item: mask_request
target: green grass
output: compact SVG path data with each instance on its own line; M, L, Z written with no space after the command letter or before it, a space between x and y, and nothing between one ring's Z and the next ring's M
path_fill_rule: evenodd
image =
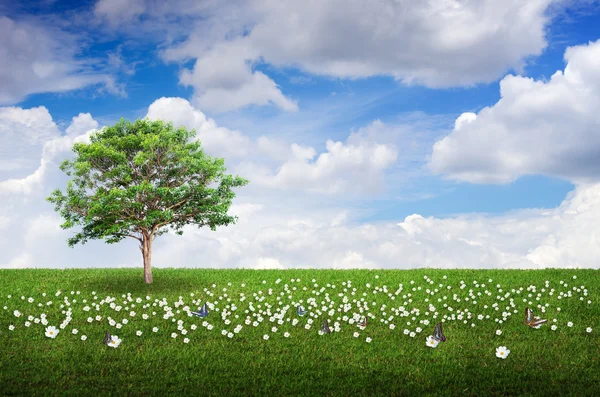
M154 284L144 285L141 269L88 269L56 270L28 269L20 270L0 270L0 395L216 395L262 395L351 396L364 395L415 396L419 395L504 396L600 395L600 331L598 301L600 290L600 271L579 269L509 270L284 270L153 269ZM289 304L284 324L271 323L267 314L258 326L244 324L250 300L257 312L270 304L272 314ZM353 299L368 301L369 323L365 331L336 318L360 313ZM436 348L426 347L425 339L442 318L447 341ZM197 310L200 305L191 300L218 302L207 318L189 317L182 307ZM65 319L66 297L70 303L72 321L53 339L44 336L46 326L58 326ZM550 320L538 330L523 325L525 306L531 307L536 315ZM301 300L304 307L316 315L311 330L303 328L310 316L297 317L294 306ZM341 331L325 335L317 334L325 318L340 323ZM116 349L102 344L106 330L123 340ZM141 307L165 298L175 316L164 320L164 306ZM98 312L92 305L108 297L116 298L114 304L124 306L119 313L104 302ZM233 302L237 307L226 326L219 312ZM336 314L318 313L327 292ZM466 309L474 316L466 324L450 316ZM31 321L30 328L24 325L29 315L39 319L41 313L47 314L48 325ZM505 323L497 324L512 297L515 306ZM506 345L511 352L505 360L495 357L495 348ZM380 321L384 302L386 319L393 314L394 330ZM221 334L222 328L232 332L238 323L244 327L231 339ZM108 324L108 316L119 322L126 317L130 321L120 329ZM421 310L406 317L393 313L392 309ZM343 306L341 293L348 297L349 312L337 312ZM414 337L403 334L404 328L414 332L418 325L423 330ZM187 334L183 336L173 319L182 321ZM265 300L256 303L253 294L260 290ZM478 303L465 300L471 288ZM426 295L425 288L440 289L434 296ZM307 304L307 298L316 298L318 308ZM215 327L211 331L201 325L205 319ZM437 319L428 309L430 302L436 307ZM102 316L101 321L86 322L88 317ZM286 285L297 290L280 295ZM545 314L536 305L549 303ZM489 315L489 319L477 320L477 314ZM231 302L218 298L227 292ZM130 292L133 303L121 296ZM180 295L185 304L175 308ZM287 318L300 320L295 327ZM504 302L496 298L509 292ZM536 286L536 292L527 291L530 285ZM419 320L430 320L428 325L419 324ZM491 306L496 302L500 306L497 312ZM341 285L350 279L352 287ZM542 293L546 279L550 286ZM573 296L557 297L570 291ZM240 292L248 298L240 302ZM435 282L428 285L425 275Z

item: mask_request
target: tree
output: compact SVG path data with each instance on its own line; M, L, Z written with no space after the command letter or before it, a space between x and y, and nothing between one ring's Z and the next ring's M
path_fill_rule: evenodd
M237 176L225 175L224 159L212 158L204 154L199 141L187 142L196 135L194 130L188 131L183 127L175 130L170 122L165 125L162 121L136 120L135 125L122 119L118 123L91 134L89 143L74 143L72 150L77 154L73 161L65 160L59 167L69 176L74 175L74 179L68 181L66 196L57 188L46 200L55 204L55 211L59 211L65 221L60 227L66 229L83 224L81 232L68 239L68 245L73 248L79 241L83 244L90 239L106 239L106 243L116 243L128 236L139 241L143 258L145 283L152 283L151 262L152 244L155 238L167 232L169 227L179 235L183 234L182 227L188 224L195 224L199 227L208 226L215 232L217 226L235 223L238 218L227 214L233 198L232 188L244 186L249 181Z

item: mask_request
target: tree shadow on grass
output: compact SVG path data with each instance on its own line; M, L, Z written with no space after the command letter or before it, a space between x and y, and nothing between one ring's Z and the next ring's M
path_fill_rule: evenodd
M176 293L181 293L181 291L191 291L201 290L207 285L198 283L190 275L175 271L177 269L152 269L153 282L150 284L145 284L142 269L102 269L105 271L101 274L83 277L80 280L80 288L84 288L91 291L119 294L130 293L135 296L150 295L160 295Z

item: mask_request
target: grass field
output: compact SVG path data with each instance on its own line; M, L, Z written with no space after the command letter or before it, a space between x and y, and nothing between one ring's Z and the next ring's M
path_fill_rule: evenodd
M61 270L26 269L20 270L0 270L0 395L209 395L402 396L439 395L484 396L495 395L600 396L600 312L598 307L600 272L596 270L565 269L525 270L259 270L153 269L154 284L144 285L141 269L83 269ZM426 346L426 339L440 320L447 340L434 348ZM523 324L525 306L533 309L535 315L549 320L538 330ZM210 312L206 319L188 315L189 310L195 311L206 301ZM103 343L106 330L122 340L116 348ZM496 357L496 347L505 346L511 351L505 359ZM323 335L318 333L325 318L334 332ZM369 324L363 331L355 322L367 315ZM60 331L53 338L45 335L49 325ZM295 314L298 303L309 312L302 317Z

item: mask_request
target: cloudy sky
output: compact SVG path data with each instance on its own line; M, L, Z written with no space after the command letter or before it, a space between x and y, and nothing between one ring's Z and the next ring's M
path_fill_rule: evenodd
M600 0L289 0L172 0L167 3L159 0L35 1L0 1L0 252L0 268L142 267L142 257L133 238L110 245L99 239L69 249L67 240L77 229L61 230L62 219L45 199L56 187L64 191L68 178L57 166L72 155L73 142L88 142L89 134L120 119L159 118L195 130L208 155L224 158L228 172L250 179L250 184L239 189L230 212L240 217L238 223L213 231L188 225L183 236L164 234L153 245L153 267L254 268L489 268L600 267Z

